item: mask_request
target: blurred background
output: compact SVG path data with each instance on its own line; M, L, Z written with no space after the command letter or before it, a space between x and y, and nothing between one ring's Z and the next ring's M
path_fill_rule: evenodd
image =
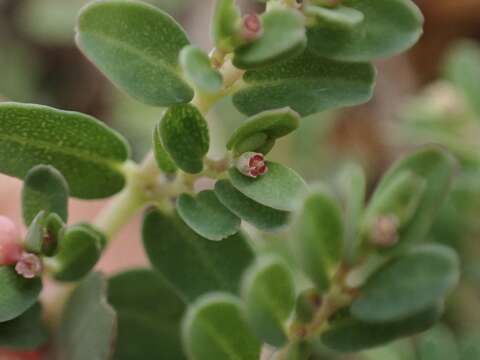
M452 193L442 211L431 234L431 239L454 246L462 254L464 267L462 284L449 305L444 325L417 339L403 342L365 354L362 358L370 360L453 360L480 360L480 354L480 198L480 42L480 0L416 0L426 17L425 33L420 42L407 53L384 62L377 63L378 77L375 97L367 105L304 118L300 129L277 147L271 156L295 169L310 181L320 180L331 181L342 164L352 160L360 162L367 171L371 190L389 164L407 150L422 143L435 142L450 148L460 160L458 175L454 181ZM0 101L34 102L86 113L104 121L127 137L131 143L135 159L141 159L150 146L152 126L161 114L161 110L139 104L114 88L83 56L74 46L74 28L77 11L89 0L0 0ZM214 0L147 0L172 14L186 28L192 42L207 50L211 47L208 27L214 4ZM135 219L109 249L99 268L108 272L145 263L139 239L139 219ZM220 154L225 145L221 143L243 119L227 99L216 107L209 118L214 140L212 155ZM0 214L10 216L20 224L20 181L0 175ZM71 204L71 221L91 219L103 205L102 201L89 202L73 200ZM244 12L261 10L261 5L252 0L241 0Z

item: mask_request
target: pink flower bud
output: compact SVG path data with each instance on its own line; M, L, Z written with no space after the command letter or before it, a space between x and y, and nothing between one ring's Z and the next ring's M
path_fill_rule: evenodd
M259 38L262 32L262 25L260 17L256 14L249 14L244 16L243 20L242 33L243 38L247 41L253 41Z
M376 245L384 247L389 247L395 245L398 241L398 233L399 221L397 217L393 215L386 215L380 216L375 220L372 230L372 242Z
M0 216L0 265L11 265L17 262L20 258L22 254L23 250L21 245L18 241L19 237L19 232L15 224L8 218L4 216Z
M30 279L38 276L42 273L43 269L43 265L41 260L36 254L28 253L24 252L19 260L16 265L15 269L17 273L25 278Z
M259 176L263 175L268 172L268 168L265 162L264 155L260 153L248 152L243 154L237 159L236 163L236 167L242 174L252 178L256 178Z

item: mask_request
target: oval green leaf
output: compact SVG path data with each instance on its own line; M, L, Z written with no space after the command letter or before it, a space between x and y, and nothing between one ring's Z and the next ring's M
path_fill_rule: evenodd
M166 151L162 143L160 132L160 125L161 121L159 121L155 127L153 133L153 149L156 162L159 168L167 174L172 174L177 171L177 167L175 163L170 156Z
M272 162L267 162L268 168L268 172L260 177L255 179L246 176L242 174L235 168L230 169L229 174L232 185L239 191L251 199L263 205L277 210L288 211L294 210L300 199L308 190L306 183L296 172L280 164Z
M297 214L294 222L291 242L299 263L301 267L307 275L320 290L326 290L330 285L330 277L332 272L338 264L342 254L344 233L343 222L340 209L333 196L325 190L318 190L307 196L300 210Z
M186 306L184 301L165 280L160 274L152 270L138 269L116 275L109 280L108 287L108 301L116 311L118 319L117 339L115 349L114 359L119 360L144 359L186 360L181 344L180 325Z
M434 302L441 300L457 285L459 278L459 260L454 251L447 247L440 245L423 245L408 251L408 252L395 258L379 269L368 279L359 296L352 304L352 315L363 321L372 322L386 322L398 320L412 315L424 309Z
M0 266L0 287L2 290L0 293L0 323L11 320L19 316L35 304L42 288L41 278L27 279L17 274L13 267L5 266Z
M286 323L295 305L295 286L292 274L286 264L280 259L269 257L260 258L247 270L242 281L242 297L245 303L246 309L247 319L253 330L261 340L275 347L281 347L287 342Z
M46 106L15 103L0 103L0 172L19 178L24 179L30 169L40 164L53 165L66 178L72 196L84 199L92 199L108 197L120 191L125 186L125 178L119 167L129 158L129 149L124 139L119 135L94 118L80 113L57 110Z
M261 19L262 23L262 33L259 39L239 47L235 49L233 60L233 64L238 68L243 69L250 69L257 68L283 61L298 55L305 49L307 42L304 18L300 13L294 10L285 8L277 8L264 13Z
M298 113L288 108L266 111L252 117L245 123L235 130L228 141L227 148L234 151L238 155L249 151L258 152L264 148L265 144L287 135L297 129L299 125L300 117ZM261 152L265 154L268 152Z
M259 359L260 353L261 345L250 329L246 321L240 301L233 296L219 293L207 295L201 298L190 307L185 317L183 324L183 341L190 359L201 360L224 359L246 360Z
M222 88L223 82L222 75L216 70L212 66L210 59L207 54L197 47L189 45L183 48L180 54L180 63L184 73L194 86L200 90L209 93L213 93L217 92Z
M219 241L237 233L240 229L240 219L224 206L217 198L213 190L206 190L201 192L195 197L188 194L181 194L177 199L177 210L179 215L186 224L199 235L210 240Z
M342 5L361 12L365 19L353 28L334 26L328 23L319 22L308 29L308 47L319 55L342 61L368 61L380 58L387 58L402 52L414 45L422 34L423 17L420 11L411 0L344 0Z
M138 100L146 104L164 107L180 103L187 103L193 98L194 92L181 77L178 71L178 57L182 48L190 43L182 27L172 17L155 7L138 1L122 0L94 1L84 7L79 15L76 40L79 47L94 64L116 85Z
M208 125L202 114L193 105L177 105L169 108L165 113L160 124L160 135L163 146L179 168L188 173L198 173L202 171L203 167L203 157L207 154L209 147L209 136Z
M272 66L256 70L247 71L243 78L244 84L233 96L234 105L243 113L251 115L267 110L289 107L304 116L335 108L357 105L368 101L372 95L375 76L375 70L370 64L358 63L344 63L318 57L307 51L301 55L291 60Z
M247 197L233 187L230 181L226 180L219 180L215 185L215 193L220 202L233 213L243 220L253 225L260 230L269 231L275 231L283 228L288 224L290 212L277 210L258 203Z
M22 192L22 213L24 222L28 227L36 216L41 211L46 211L46 213L56 213L65 223L68 218L68 202L69 192L68 185L62 174L52 166L42 165L38 165L28 172L24 180L24 184Z
M205 293L218 290L233 293L238 293L238 284L245 269L253 258L253 252L243 235L240 233L220 242L214 242L200 237L190 229L177 217L172 217L164 215L157 210L150 210L145 216L142 230L144 246L149 259L152 264L179 293L187 299L192 300Z

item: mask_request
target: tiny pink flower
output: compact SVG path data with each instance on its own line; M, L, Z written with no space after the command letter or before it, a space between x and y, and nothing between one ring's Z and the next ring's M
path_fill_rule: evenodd
M378 217L374 223L372 231L372 241L375 245L385 247L389 247L395 245L398 241L398 233L399 221L397 217L393 215L384 215Z
M34 278L38 276L42 273L43 269L43 265L40 258L36 254L28 253L24 252L19 260L16 265L15 269L17 273L25 278L29 279Z
M4 216L0 216L0 265L11 265L16 263L20 258L22 254L23 250L21 245L18 240L19 238L19 232L15 224L8 218Z
M256 178L259 176L263 175L268 172L268 168L265 162L264 155L260 153L248 152L243 154L237 159L236 163L236 167L242 174L252 178Z
M248 14L243 17L242 35L245 40L249 41L253 41L259 38L262 32L262 25L260 17L256 14Z

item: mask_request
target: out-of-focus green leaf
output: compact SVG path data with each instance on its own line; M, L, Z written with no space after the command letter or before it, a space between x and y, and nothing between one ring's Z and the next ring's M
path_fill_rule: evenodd
M74 290L66 304L62 317L62 321L58 333L57 349L61 359L76 360L94 359L97 360L106 360L110 359L112 355L114 342L116 337L116 314L112 307L107 303L106 294L106 282L100 273L92 273L80 283L78 287Z
M108 301L116 311L118 318L118 331L114 359L119 360L151 359L155 358L169 360L185 360L180 337L180 324L185 308L184 301L165 280L161 275L154 271L145 269L138 269L118 274L110 279L108 285Z
M183 194L178 197L177 202L177 210L179 215L189 227L201 236L210 240L214 240L219 241L235 234L240 230L240 219L224 206L217 198L213 190L204 190L194 197L188 194Z
M113 195L122 189L125 184L125 178L119 167L129 158L129 149L125 141L118 134L90 116L74 112L63 111L40 105L13 103L0 103L0 171L8 175L24 179L30 169L40 164L51 165L60 171L67 180L72 196L85 199L103 198Z
M213 41L218 49L226 53L230 52L234 49L236 41L236 35L241 25L241 16L239 8L236 5L235 0L217 0L216 6L212 22L212 27L211 32Z
M237 169L233 168L229 171L229 174L232 185L239 191L251 199L263 205L277 210L288 211L294 210L300 199L308 190L306 183L296 172L280 164L272 162L267 162L268 172L260 177L254 179L241 174Z
M236 298L230 295L219 293L207 295L197 300L189 309L183 323L183 339L189 358L197 360L228 359L247 360L258 359L260 355L261 344L256 338L250 329L246 321L240 301Z
M424 245L412 249L388 262L369 278L360 295L352 304L352 315L361 320L371 322L385 322L398 320L416 313L424 309L434 302L441 300L457 285L459 278L459 261L454 251L442 245Z
M243 78L244 82L242 87L233 95L233 101L236 107L243 113L251 115L267 110L289 107L301 115L305 116L330 109L360 104L369 100L372 94L375 75L375 71L371 64L338 62L315 56L311 52L307 51L301 55L291 60L260 69L247 71Z
M223 82L222 75L216 70L212 66L210 59L207 54L197 47L189 45L183 48L180 54L180 63L185 74L195 87L202 91L209 93L213 93L217 92L222 88Z
M133 97L142 102L150 105L163 106L189 102L193 98L194 92L181 77L178 70L178 59L181 49L190 43L183 29L172 17L155 7L139 1L123 0L94 1L83 8L79 16L76 41L80 48L110 80Z
M459 356L456 341L453 335L449 329L442 325L438 325L427 332L419 336L416 340L417 352L419 360L458 360Z
M161 272L167 281L183 296L190 301L205 293L218 290L234 293L239 293L238 285L244 270L249 264L253 257L253 252L241 232L220 242L214 242L200 237L191 230L177 216L167 216L156 210L150 210L145 216L142 232L144 245L148 256L154 267Z

